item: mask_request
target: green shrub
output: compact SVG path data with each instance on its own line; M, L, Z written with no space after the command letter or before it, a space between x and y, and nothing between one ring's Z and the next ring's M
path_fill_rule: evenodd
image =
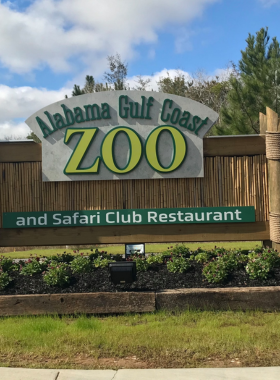
M68 263L72 262L75 258L75 254L74 256L73 254L64 252L65 253L61 254L60 259L61 262Z
M250 279L256 279L263 280L267 279L269 273L272 269L280 266L280 258L279 253L271 249L258 249L251 251L248 255L249 260L247 265L245 269L248 274Z
M74 259L76 256L70 253L63 252L65 253L61 254L58 254L50 257L50 260L53 261L60 262L69 263L74 260Z
M197 261L199 263L205 263L209 261L214 257L216 257L219 251L217 252L216 253L216 249L206 251L199 247L197 250L190 252L190 259L193 260Z
M262 253L264 249L261 247L257 247L252 251L251 252L257 253L255 254ZM270 249L268 248L267 248L268 250Z
M136 257L134 261L136 262L136 267L137 271L143 272L148 270L149 266L149 264L145 258Z
M224 252L224 254L222 254L218 257L220 257L220 261L221 259L225 265L228 272L231 272L237 269L239 265L239 258L237 253L233 252Z
M199 253L203 253L206 251L204 250L203 249L199 247L198 249L197 247L197 250L191 252L191 255L194 256L198 255Z
M87 273L91 271L92 269L92 263L90 259L86 257L80 256L77 257L76 256L72 262L71 262L70 266L73 273Z
M114 254L116 255L111 255L111 259L113 259L115 261L122 261L123 257L121 254Z
M0 290L2 290L7 287L11 280L11 278L10 278L8 273L3 271L0 271Z
M93 249L95 254L96 253L98 256L101 256L105 254L106 256L107 252L107 251L102 250L101 252L97 247L94 251L93 247L91 250L93 253Z
M2 256L0 259L0 270L1 268L3 272L8 272L12 271L17 270L19 269L19 265L15 264L11 258Z
M88 256L91 261L93 261L99 257L99 254L95 252L93 252L88 255L90 256Z
M263 260L267 261L271 267L279 267L280 265L280 258L279 253L273 250L269 249L264 249L260 256Z
M93 253L93 249L91 249L92 253L89 254L89 259L92 261L94 261L100 257L102 259L100 260L105 259L109 261L109 262L116 261L121 261L122 259L122 255L118 254L114 255L106 253L108 252L106 251L99 251L97 248Z
M228 252L227 250L222 247L215 247L212 251L212 256L214 257L218 257L223 255L227 252Z
M263 280L267 279L268 275L271 270L271 266L269 262L264 260L260 257L259 257L251 260L250 260L246 266L246 271L248 274L250 279L258 279Z
M176 273L183 273L187 271L190 267L191 266L189 260L183 257L174 257L167 262L167 268L169 272Z
M37 258L30 259L21 267L20 274L26 276L33 276L34 274L41 273L46 270L47 266L48 266L48 262L44 260L38 258L40 257L35 257Z
M116 261L115 259L115 255L110 254L107 254L103 256L102 254L101 258L104 259L105 259L109 261L109 262Z
M228 276L228 272L227 267L225 262L219 258L205 265L202 272L204 277L206 278L209 283L220 283L224 281L227 277Z
M223 261L226 266L227 270L229 273L243 266L244 267L248 261L248 255L244 254L242 254L240 250L231 251L227 251L223 249L215 249L213 253L217 258Z
M256 253L255 251L251 251L248 255L248 257L249 261L250 261L259 257L261 256L258 256L262 253Z
M103 257L107 255L107 251L102 250L101 252L99 249L95 249L94 254L98 256L95 257L102 256L103 256ZM92 250L91 250L92 252L94 251Z
M190 256L190 252L189 248L186 247L185 244L177 244L174 246L168 247L168 250L163 252L163 255L170 255L178 257L180 256L184 257L188 257Z
M153 255L149 255L147 259L147 263L150 264L163 264L164 260L164 258L163 254L159 254L155 255L151 254Z
M248 253L241 253L245 251L240 251L242 252L237 253L238 259L238 263L239 267L243 267L247 264L249 260Z
M110 260L106 258L99 257L93 261L93 266L97 268L104 268L109 266L107 265L111 262L114 262L114 260L110 259Z
M48 268L43 277L44 282L48 285L51 286L59 286L61 287L69 283L69 266L65 263L61 263L57 264L56 262L51 262L48 267Z
M211 258L211 254L210 256L208 252L200 252L202 253L198 253L196 256L192 255L192 259L193 259L197 262L202 264L207 263Z

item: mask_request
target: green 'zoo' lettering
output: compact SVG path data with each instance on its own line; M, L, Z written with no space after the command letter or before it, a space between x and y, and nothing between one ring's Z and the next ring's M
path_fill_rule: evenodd
M97 157L91 167L85 168L80 168L83 159L87 151L92 143L95 136L99 128L87 128L83 129L77 128L68 128L66 131L64 141L65 144L68 144L73 135L77 134L81 134L80 138L64 170L65 174L95 174L99 173L100 157Z
M148 137L146 143L145 151L147 160L151 167L155 170L159 172L165 173L169 173L177 169L183 162L186 156L187 151L187 147L186 142L184 136L181 131L174 127L169 126L161 126L153 130ZM170 165L166 167L161 164L158 153L158 143L160 135L165 131L169 132L172 138L173 142L173 156Z
M130 128L126 127L116 127L109 132L105 137L102 143L101 149L102 159L107 168L111 171L118 174L124 174L128 173L134 169L138 164L141 158L142 154L142 144L140 139L138 135L135 131ZM120 133L125 133L128 139L129 143L129 157L127 163L124 168L120 168L117 164L115 160L114 155L113 148L116 136Z
M64 140L65 145L69 143L73 135L77 134L81 135L77 144L64 170L65 175L74 174L98 174L101 160L110 171L117 174L126 174L134 170L141 160L142 154L142 143L140 138L134 130L128 127L120 126L109 131L103 140L101 146L101 156L96 157L92 165L86 168L81 168L82 162L98 131L98 128L87 128L83 129L77 128L67 128ZM145 146L145 154L148 163L156 172L169 173L179 168L186 156L187 152L187 144L183 133L175 127L165 125L154 129L147 138ZM126 134L129 144L129 156L126 165L121 168L116 162L114 154L114 146L116 137L120 133ZM171 162L168 166L164 166L160 161L158 149L160 135L164 132L168 132L172 138L173 144L173 154Z

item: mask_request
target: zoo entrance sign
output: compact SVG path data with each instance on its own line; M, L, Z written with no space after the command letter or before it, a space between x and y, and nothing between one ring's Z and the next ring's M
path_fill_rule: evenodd
M218 119L218 114L207 107L190 99L164 93L135 91L108 91L74 97L57 102L42 109L28 118L26 122L31 129L42 141L42 167L43 181L62 181L140 179L203 177L203 137Z

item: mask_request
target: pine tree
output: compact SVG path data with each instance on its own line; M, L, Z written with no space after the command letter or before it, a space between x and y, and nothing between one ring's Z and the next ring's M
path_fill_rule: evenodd
M268 33L268 28L261 28L254 37L250 33L246 41L247 45L245 51L241 51L242 57L237 68L234 64L233 67L233 73L229 79L230 89L228 94L226 103L221 110L221 127L217 127L219 134L259 134L259 112L264 112L267 106L279 113L280 57L280 51L279 44L276 38L273 38L271 42Z
M74 84L73 90L72 92L72 96L77 96L85 94L84 90L79 87L81 86Z
M87 74L86 79L85 85L83 89L84 93L93 93L95 89L95 81L93 77L94 76L90 76L88 75Z

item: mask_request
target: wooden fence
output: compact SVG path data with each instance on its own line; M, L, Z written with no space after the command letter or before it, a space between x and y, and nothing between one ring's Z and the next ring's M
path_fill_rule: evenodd
M42 182L41 167L41 145L30 142L5 142L0 144L0 246L33 245L109 243L147 241L204 241L227 240L264 240L269 239L268 221L269 217L268 184L267 164L265 153L265 136L231 136L231 137L204 138L204 178L185 179L133 180L107 181ZM218 225L194 225L136 226L46 228L40 229L33 228L22 230L15 229L7 230L2 229L2 212L82 210L146 208L211 207L218 206L254 206L256 211L256 223L238 223Z

